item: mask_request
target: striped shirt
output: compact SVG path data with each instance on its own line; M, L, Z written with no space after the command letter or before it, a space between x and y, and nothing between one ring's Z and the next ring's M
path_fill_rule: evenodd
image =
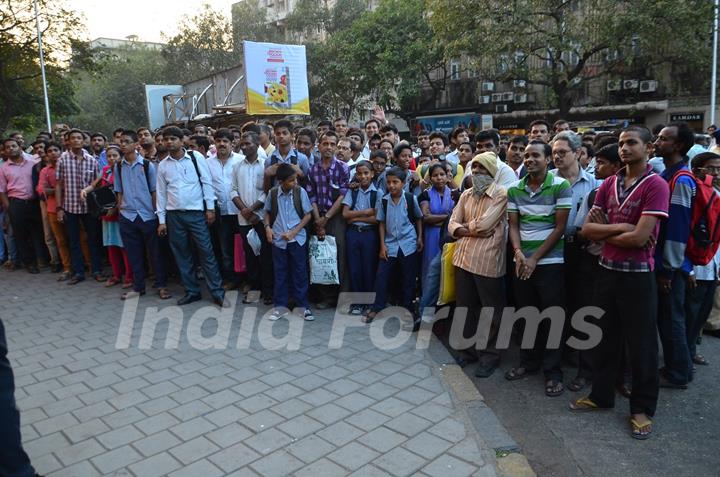
M96 159L82 148L82 155L79 159L70 151L63 152L56 168L57 179L64 181L63 194L63 204L59 205L64 211L74 214L87 214L87 202L81 198L81 191L93 183L100 175L100 167Z
M492 278L502 277L506 274L507 208L507 190L498 184L492 184L481 198L476 197L472 189L466 190L460 197L459 201L450 218L448 226L449 233L454 236L458 228L465 227L474 232L479 233L494 231L490 237L462 237L457 240L453 260L453 265L476 275Z
M539 189L533 192L527 184L528 175L508 189L508 213L519 213L519 224L522 252L528 258L533 255L554 230L556 221L555 210L570 209L572 205L572 193L570 185L567 180L555 175L551 172L547 172L545 179ZM564 240L561 238L550 251L538 260L538 265L557 264L564 264Z

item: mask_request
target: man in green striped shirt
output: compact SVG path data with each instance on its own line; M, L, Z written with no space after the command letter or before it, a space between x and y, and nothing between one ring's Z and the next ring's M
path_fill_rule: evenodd
M514 285L517 308L536 307L541 313L551 307L565 307L564 269L564 245L563 236L572 204L572 191L568 181L546 170L552 158L552 148L542 141L534 140L525 148L524 161L527 175L508 189L508 214L510 229L510 239L514 252L515 270ZM549 396L559 396L564 390L561 366L562 344L556 349L548 349L548 342L552 321L548 318L540 321L533 349L521 349L521 361L519 365L506 373L507 380L519 379L542 370L545 376L545 393Z

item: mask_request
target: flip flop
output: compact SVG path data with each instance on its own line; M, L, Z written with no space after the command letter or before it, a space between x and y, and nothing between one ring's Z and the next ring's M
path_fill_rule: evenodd
M513 368L505 373L505 379L511 381L522 379L529 375L533 375L538 373L540 369L528 369L522 366L518 366Z
M652 432L652 421L648 419L648 422L644 424L640 424L636 419L630 417L631 431L631 435L634 439L643 440L647 439L651 436Z
M606 410L611 408L605 407L601 407L598 405L587 396L585 396L569 402L569 410L576 412L586 412L591 411Z
M545 392L546 396L551 397L556 397L561 395L564 391L564 387L562 381L554 380L548 380L545 384Z

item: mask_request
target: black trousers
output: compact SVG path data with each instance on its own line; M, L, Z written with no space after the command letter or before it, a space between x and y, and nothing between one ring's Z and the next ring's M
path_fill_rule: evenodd
M595 291L595 300L600 308L605 310L605 315L598 321L603 334L599 347L597 363L590 399L602 407L614 407L615 393L614 385L621 370L623 336L628 344L628 359L632 372L632 395L630 399L630 412L634 414L646 413L649 417L655 414L659 389L657 319L657 289L655 275L651 272L620 272L601 268Z
M33 477L35 473L28 456L23 449L21 441L20 424L20 415L16 407L14 396L14 379L12 369L7 356L8 351L4 325L0 319L0 476L7 477Z
M273 275L272 244L267 242L264 225L262 221L252 225L238 225L238 232L243 236L243 246L245 255L246 267L246 276L250 286L254 290L261 290L261 293L266 296L272 296L273 292ZM251 230L255 230L261 242L261 251L259 256L256 256L248 242L247 235Z
M46 254L42 252L45 247L42 218L38 200L24 200L9 198L9 216L14 235L19 257L25 266L33 266L37 265L37 258Z
M491 278L477 275L455 266L456 312L464 307L468 310L462 337L469 338L476 336L477 341L467 351L477 356L480 366L498 366L500 362L500 353L495 346L505 303L504 283L505 277ZM493 308L492 321L489 327L487 323L479 321L482 308ZM478 347L482 344L478 341L484 341L487 345Z
M565 308L564 264L549 264L547 265L538 265L529 280L521 280L515 275L514 282L516 308L535 307L542 311L550 307L558 306ZM545 319L540 323L534 345L531 349L521 349L520 355L521 361L520 366L530 370L541 368L547 380L557 380L562 381L563 377L561 366L563 347L564 343L562 341L557 349L549 349L547 345L551 326L551 319Z

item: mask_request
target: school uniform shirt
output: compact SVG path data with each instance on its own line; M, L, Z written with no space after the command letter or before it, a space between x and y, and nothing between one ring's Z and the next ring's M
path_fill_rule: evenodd
M230 196L231 202L235 197L239 197L245 206L250 207L258 201L264 203L266 199L266 195L263 190L264 172L264 161L259 157L253 162L248 161L246 157L242 157L237 164L232 173L232 188ZM250 225L249 222L238 212L238 223L243 226ZM262 220L262 208L254 213Z
M215 195L212 183L212 177L206 160L196 154L196 161L201 177L199 178L189 154L193 152L184 150L184 156L177 161L170 155L159 164L157 175L157 214L160 224L165 224L166 211L195 211L214 210Z
M572 205L572 196L570 185L567 180L555 175L551 172L547 172L545 180L537 190L533 192L527 184L527 176L508 189L508 213L513 212L519 214L519 227L522 251L526 258L530 258L555 229L557 210L570 209ZM537 263L537 265L564 264L564 240L561 238L552 249L545 254Z
M212 182L219 210L221 215L236 215L240 212L231 200L233 173L235 166L240 162L241 158L239 155L232 152L224 164L215 156L209 157L207 161L212 177Z
M285 192L278 186L277 202L277 214L275 221L272 225L273 237L273 245L281 249L286 249L288 242L281 238L282 233L292 230L301 222L303 217L299 217L295 208L293 197L293 190ZM306 191L300 187L301 207L304 215L312 212L312 207ZM302 247L308 238L305 229L303 227L290 243L295 242ZM271 193L269 193L265 202L264 211L268 213L272 212Z
M308 174L310 169L310 165L308 157L305 154L301 153L294 148L292 148L287 155L288 156L283 157L277 148L267 160L264 159L264 164L266 168L278 163L283 163L292 164L293 160L306 177ZM263 149L258 147L258 155L261 157L260 151Z
M402 250L403 256L408 256L416 252L417 244L417 233L415 227L415 223L411 223L408 216L408 207L414 207L414 216L419 220L422 216L416 197L413 195L413 203L409 205L405 199L405 194L401 195L399 202L396 205L388 192L383 198L387 200L387 218L383 206L383 201L379 196L376 205L376 217L378 221L385 223L385 245L388 250L388 256L397 258L398 250Z
M606 179L598 190L593 208L598 208L607 215L609 224L626 223L636 225L643 215L653 216L659 219L651 235L657 240L661 219L668 218L669 198L669 186L665 180L653 172L653 167L648 164L644 175L640 178L629 188L624 187L625 168L619 171L616 175ZM654 270L655 265L653 248L642 247L638 248L624 248L615 246L605 242L601 254L599 264L605 268L612 270L626 272L650 272Z
M493 230L493 234L488 237L461 237L457 239L453 259L453 265L475 275L492 278L502 277L506 274L507 230L507 192L504 187L492 183L481 197L477 197L472 189L468 189L461 195L458 203L453 211L448 224L448 231L451 236L455 237L456 230L465 226L473 230L482 232Z
M377 191L375 185L371 183L367 189L363 189L360 187L356 189L357 193L357 199L353 208L352 199L353 192L349 191L344 197L342 204L347 206L352 210L360 210L373 209L377 206L371 202L371 192L376 192L376 203L380 195ZM357 221L347 225L367 226L371 224L365 222Z
M132 165L123 157L119 166L121 170L119 175L116 164L114 176L120 178L113 183L114 192L123 194L122 202L119 213L128 220L132 222L139 216L144 223L156 218L152 203L152 193L156 191L157 179L157 166L148 160L148 173L146 178L144 167L145 158L136 153L136 159Z

